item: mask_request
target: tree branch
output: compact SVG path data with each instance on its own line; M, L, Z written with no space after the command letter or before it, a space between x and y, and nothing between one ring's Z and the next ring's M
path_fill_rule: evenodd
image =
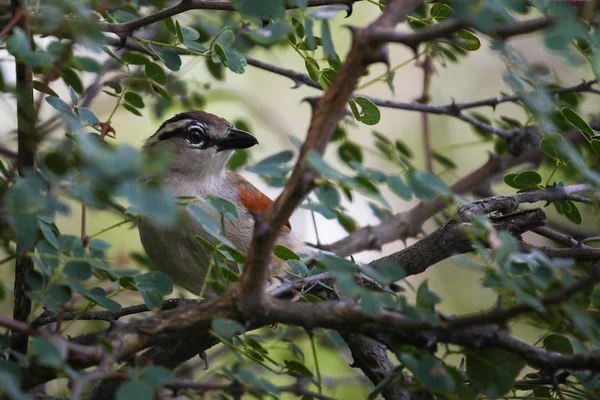
M63 321L78 320L116 321L121 317L140 313L150 311L145 304L141 304L123 308L119 312L107 311L90 311L84 312L78 311L66 312L60 317ZM56 322L59 318L59 312L45 311L31 324L34 326L42 326ZM176 298L166 300L163 304L162 310L170 310L176 308L181 305L195 303L197 300L189 299Z
M367 66L372 63L387 60L380 45L373 44L370 34L375 27L392 27L405 18L421 1L417 0L389 1L381 16L366 28L353 30L352 46L346 60L342 65L330 85L313 109L313 114L306 140L303 145L297 162L283 191L261 218L255 219L254 237L246 258L246 264L239 282L233 287L233 294L239 300L238 304L243 311L254 314L262 309L262 301L266 298L263 290L264 284L268 277L268 266L272 250L278 235L278 230L313 187L316 174L308 164L307 156L312 150L322 154L330 138L345 112L346 105L360 77L367 72Z
M209 10L236 11L230 1L216 0L182 0L178 4L161 10L149 15L124 23L99 23L100 29L106 32L110 32L117 35L123 43L138 29L191 10ZM347 5L349 8L348 15L351 15L353 3L361 0L308 0L307 7L315 7L327 5L340 4ZM297 7L291 5L286 5L286 9L292 9Z
M596 261L600 259L600 248L581 247L575 248L556 248L544 246L537 246L521 241L519 244L521 251L528 252L536 249L544 253L549 257L556 258L571 259L579 261Z
M447 199L439 197L431 202L421 202L409 210L394 215L387 221L374 226L367 226L360 229L340 240L324 247L325 249L333 252L340 256L346 256L366 250L373 250L380 249L382 245L397 240L402 240L417 235L421 230L422 225L431 217L442 210L448 203ZM449 188L453 193L460 195L468 193L483 182L486 182L489 178L510 168L538 157L542 152L538 150L520 157L508 156L503 159L493 156L482 166L458 181Z
M18 145L17 167L20 176L23 176L35 168L35 158L37 143L35 125L32 69L23 60L15 59L16 86ZM26 295L27 290L26 277L29 272L33 270L33 260L25 254L32 249L17 246L17 256L15 266L14 295L13 318L18 321L27 321L31 310L31 301ZM27 0L11 0L13 19L18 20L17 26L23 30L29 41L30 39L30 31L27 18L19 17L27 13ZM27 335L19 335L12 345L12 349L23 354L27 354L28 340Z
M473 251L472 239L469 234L472 230L472 224L465 222L451 221L414 244L398 252L371 262L375 267L380 262L392 262L403 268L408 276L421 273L431 266L451 256ZM496 231L508 231L514 235L519 235L531 229L544 226L547 221L544 211L539 208L525 211L494 218L490 218Z
M462 30L471 28L476 29L490 36L505 40L512 37L531 33L550 28L553 24L553 19L548 17L541 17L506 25L502 25L493 29L486 29L477 25L473 22L455 19L450 19L438 24L433 25L411 32L399 32L394 29L384 28L378 28L373 31L373 40L377 41L403 44L415 50L420 43L440 38L449 37Z
M380 107L455 117L477 128L494 134L507 140L511 139L520 130L516 129L509 130L496 127L464 113L462 111L468 109L485 106L495 107L500 103L521 101L523 96L515 95L500 96L471 102L459 103L454 102L444 105L411 103L377 98L359 93L353 93L352 97L363 97L367 98ZM297 87L303 84L319 90L323 89L319 83L313 81L308 75L288 69L269 64L246 55L248 65L292 79ZM592 87L598 81L590 80L570 87L547 89L547 93L552 95L571 92L600 94L599 90ZM128 42L123 47L152 56L156 56L137 44ZM120 41L107 38L108 42L111 46L122 46ZM178 54L185 55L191 55L186 49L177 49Z
M232 384L223 384L184 382L178 382L167 384L166 387L176 390L181 389L190 389L201 395L213 391L220 391L225 392L231 395L235 398L241 398L241 395L245 393L264 393L265 389L264 388L256 389L234 381ZM289 385L276 388L283 393L291 393L297 396L303 396L303 398L312 398L320 400L335 400L334 398L313 392L306 389L298 383Z

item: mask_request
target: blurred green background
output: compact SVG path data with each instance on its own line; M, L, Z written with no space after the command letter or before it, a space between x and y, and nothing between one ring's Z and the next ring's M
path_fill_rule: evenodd
M310 119L310 108L303 98L320 94L314 89L306 87L291 89L293 82L289 79L248 66L245 73L239 76L227 70L225 82L215 81L208 72L202 58L194 59L186 56L180 74L207 97L206 110L233 121L241 119L247 121L261 144L250 151L252 163L285 149L295 150L288 135L304 138ZM481 36L482 47L460 63L443 66L436 63L431 92L431 103L447 105L452 99L461 102L497 96L508 89L503 81L504 63ZM491 307L496 297L492 291L480 287L481 274L447 259L423 274L409 279L415 287L424 279L429 279L431 288L443 298L439 310L450 315L474 312ZM444 172L438 164L436 171L448 185L486 161L493 145L474 134L470 126L456 119L431 115L430 119L433 148L458 163L458 170ZM592 77L590 69L574 60L567 61L550 53L535 35L511 40L511 44L520 50L529 62L543 64L563 85L571 85ZM381 108L382 120L375 128L392 139L401 138L415 152L417 168L425 168L419 113ZM408 102L416 100L422 91L422 70L413 62L397 70L394 81L396 89L395 97L383 82L362 91L371 96ZM112 124L117 134L117 142L141 146L144 139L153 134L162 121L154 118L147 106L144 117L137 117L122 109L118 109ZM125 225L99 236L113 244L112 253L115 268L137 268L128 255L133 251L143 252L136 229ZM345 54L350 44L350 31L342 25L363 26L378 15L378 9L367 2L355 3L353 15L345 20L341 12L333 21L334 42L340 54ZM390 173L394 167L378 157L374 147L370 127L357 123L349 132L352 139L363 147L365 158L364 164ZM262 61L303 72L303 60L290 48L277 47L268 51L254 51L249 55ZM327 393L340 398L363 398L370 389L361 373L355 373L356 379L336 382ZM328 378L348 377L350 357L328 357L333 352L325 346L320 349L321 369ZM291 220L294 231L310 242L315 242L315 234L310 213L299 209ZM330 243L345 236L347 232L334 220L328 221L317 215L319 234L322 243ZM2 97L5 132L0 138L3 143L14 145L15 109L14 101ZM352 204L344 204L361 225L379 223L364 199L357 197ZM119 221L117 216L109 212L89 212L87 234L93 234ZM63 233L80 234L81 212L74 202L71 215L56 221ZM499 106L495 112L489 108L476 110L490 116L508 115L525 122L524 114L514 105L506 103ZM91 108L101 120L109 115L114 106L115 98L101 94ZM411 51L400 45L390 45L390 66L396 66L414 57ZM401 249L406 244L399 242L385 245L382 252L362 252L355 259L366 262ZM525 324L518 324L513 327L516 335L528 341L535 341L540 333ZM269 188L254 174L242 172L248 179L271 197L276 197L280 189ZM406 202L385 192L396 213L408 209L417 202ZM307 366L312 366L311 351L305 334L298 332L298 343L307 355ZM3 281L9 291L12 284L12 264L4 264ZM584 219L583 229L598 230L598 215ZM379 64L372 67L364 82L385 72L385 65ZM597 110L599 104L596 97L588 99L582 110L589 112ZM331 147L326 157L336 167L345 170ZM12 59L4 58L3 71L7 77L12 73ZM135 293L122 294L131 297L127 302L134 304L142 301ZM215 367L228 360L219 358L205 374L215 373ZM498 185L495 189L500 194L512 192L506 186ZM172 108L165 113L165 119L183 110ZM425 225L425 231L430 232L437 227L431 222ZM65 87L53 87L61 96L66 95ZM196 14L192 12L181 16L182 20L192 19ZM41 114L47 117L53 113L47 105ZM537 237L527 236L533 243L543 243ZM181 290L176 290L173 296L188 295Z

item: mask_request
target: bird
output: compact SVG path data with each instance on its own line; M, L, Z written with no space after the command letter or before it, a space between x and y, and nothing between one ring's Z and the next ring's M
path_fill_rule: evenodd
M221 221L221 216L203 202L194 203L220 225L224 222L224 235L239 251L246 254L250 246L253 234L254 220L253 214L264 212L274 201L239 174L226 168L227 162L236 150L246 149L258 144L258 140L252 134L236 128L225 119L201 110L190 110L175 115L163 122L155 133L144 141L144 149L171 151L173 158L162 181L174 195L201 199L210 194L228 200L237 207L239 219ZM189 209L180 205L175 223L164 226L145 218L140 221L138 227L141 242L150 260L157 269L169 276L174 283L196 295L211 297L215 294L205 282L211 254L195 237L197 235L206 240L214 243L212 236L190 213ZM291 225L288 220L281 228L277 243L296 251L305 251L304 244L291 230ZM271 276L281 276L287 265L285 261L272 257Z

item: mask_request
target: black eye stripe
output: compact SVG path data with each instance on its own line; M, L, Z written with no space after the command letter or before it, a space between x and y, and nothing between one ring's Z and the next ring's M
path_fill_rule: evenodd
M164 122L159 131L163 130L167 130L159 135L157 140L162 141L178 136L188 140L190 132L196 132L206 137L207 127L204 123L197 121L193 121L188 124L184 126L179 125L177 128L169 129L169 124ZM174 124L178 122L178 121L172 122L170 123Z

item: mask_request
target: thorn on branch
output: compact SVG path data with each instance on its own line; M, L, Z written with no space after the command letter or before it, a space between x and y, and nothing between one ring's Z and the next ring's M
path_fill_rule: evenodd
M318 106L321 99L321 97L306 97L302 99L301 102L306 102L310 105L312 113L314 114Z
M94 126L99 126L101 129L100 137L103 141L108 134L109 133L114 133L112 134L116 136L116 132L115 130L109 122L99 122L101 121L94 123Z

